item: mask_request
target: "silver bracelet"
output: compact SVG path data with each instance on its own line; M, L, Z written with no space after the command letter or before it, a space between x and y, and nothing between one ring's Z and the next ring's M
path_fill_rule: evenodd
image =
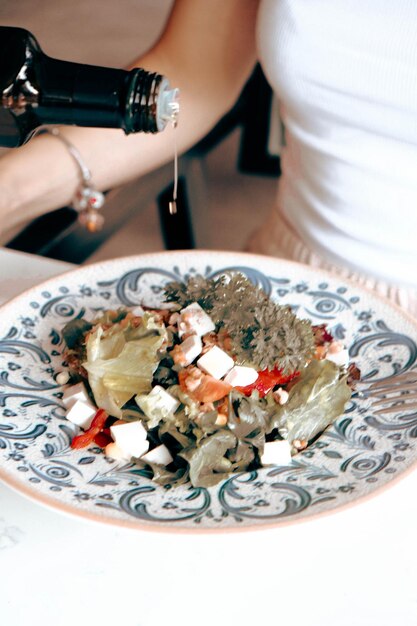
M41 127L36 134L49 134L60 140L65 146L77 165L81 179L80 184L72 201L71 205L77 212L80 223L93 233L99 231L103 227L104 221L103 215L99 212L105 202L105 197L103 193L95 189L92 180L91 172L85 164L78 150L60 131L58 127Z

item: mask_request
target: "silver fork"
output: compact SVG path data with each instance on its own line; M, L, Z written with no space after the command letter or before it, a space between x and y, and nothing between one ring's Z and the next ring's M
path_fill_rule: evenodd
M371 384L365 389L358 388L358 393L360 397L370 398L374 399L372 402L372 408L377 407L381 407L374 411L375 414L382 414L400 410L412 410L417 409L417 370L402 373Z

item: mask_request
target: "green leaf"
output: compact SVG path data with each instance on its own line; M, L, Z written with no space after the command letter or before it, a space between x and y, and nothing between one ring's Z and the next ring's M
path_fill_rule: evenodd
M351 395L351 390L347 384L346 377L340 378L340 369L333 362L325 360L313 360L302 372L300 377L289 392L289 398L286 404L276 408L270 424L270 430L278 428L282 436L292 443L295 439L309 441L321 432L336 419L339 415L343 414L345 406Z
M88 380L97 406L107 411L109 415L121 418L121 407L135 395L150 392L152 385L153 374L157 367L160 359L159 351L166 337L165 328L149 315L146 315L139 326L132 327L128 325L122 327L117 323L109 329L103 330L102 326L96 326L95 330L89 334L86 347L87 359L82 365L88 373Z
M259 430L265 433L269 426L269 411L265 402L260 401L258 395L247 397L234 389L229 395L229 415L228 426L238 439L249 437L254 431Z
M256 456L254 448L251 444L245 441L239 441L238 444L234 450L228 453L228 457L232 464L233 471L247 471L248 467L254 461Z
M148 463L153 472L153 480L157 483L161 485L173 485L177 486L186 483L188 480L188 468L179 468L173 471L168 470L165 466L153 463Z
M226 476L232 469L232 463L225 456L226 452L236 446L236 437L229 430L223 429L202 440L199 446L183 451L178 455L188 461L190 469L190 481L194 487L208 487L216 484Z

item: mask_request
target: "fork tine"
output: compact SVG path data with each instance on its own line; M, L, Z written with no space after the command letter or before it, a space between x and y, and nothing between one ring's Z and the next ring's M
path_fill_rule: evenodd
M391 403L391 404L397 401L409 404L407 400L413 399L411 400L417 399L417 390L416 392L393 396L387 397L383 397L379 399L372 402L372 406L375 406L383 404ZM374 394L369 394L369 397L380 397Z
M362 392L363 397L372 399L371 407L372 411L376 407L382 407L372 412L375 414L382 414L397 411L407 411L417 409L417 401L414 400L417 398L417 371L413 370L379 381L370 384L367 389Z
M415 402L410 404L400 403L395 403L388 407L381 409L379 409L373 412L376 415L383 414L395 411L402 410L402 411L407 410L407 411L412 410L417 410L417 402Z
M366 397L385 397L389 394L395 393L398 397L402 396L407 397L415 397L414 394L417 393L417 388L411 387L398 386L400 387L395 388L376 390L368 392L365 392Z
M417 382L417 372L413 371L414 372L405 372L397 376L391 377L391 378L375 382L370 384L368 388L369 390L387 388L396 388L400 385L410 385Z

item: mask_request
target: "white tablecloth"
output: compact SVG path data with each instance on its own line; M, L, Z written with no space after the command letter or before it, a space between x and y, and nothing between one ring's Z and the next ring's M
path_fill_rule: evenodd
M415 626L417 622L417 566L415 537L417 528L417 474L415 470L388 489L357 505L325 516L269 530L212 535L156 533L115 528L65 516L45 508L0 485L0 626L68 626L83 625L158 626L170 624L185 626L306 624L310 626ZM68 265L0 249L0 301L4 301L32 284L68 269Z

